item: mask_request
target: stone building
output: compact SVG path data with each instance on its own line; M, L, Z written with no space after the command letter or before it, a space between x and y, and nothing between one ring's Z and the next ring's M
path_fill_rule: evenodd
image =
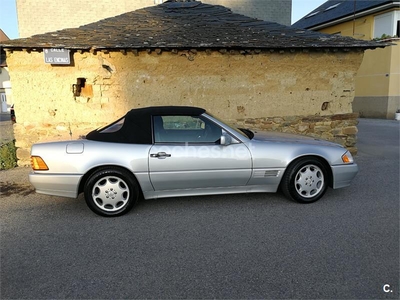
M94 2L87 0L70 0L66 1L62 0L16 0L17 7L19 31L20 37L27 37L37 34L68 28L76 27L103 19L146 7L160 4L168 0L98 0ZM221 5L230 8L234 12L262 20L277 22L286 25L291 25L291 20L292 0L202 0L204 4ZM32 23L32 16L36 16L40 11L40 18L36 18Z
M6 61L6 54L4 50L0 48L0 112L4 113L5 112L9 112L12 104L12 98L10 78L9 76L8 69ZM9 39L5 33L0 29L0 43L4 41L8 41Z
M377 43L295 29L275 23L261 21L233 13L225 7L209 5L198 2L170 2L138 10L76 28L6 42L1 45L7 51L7 59L12 80L17 122L14 127L19 165L29 164L30 145L37 142L75 138L122 116L131 108L155 105L190 105L202 107L226 120L236 122L251 128L299 133L331 140L343 144L355 153L357 115L352 113L352 103L354 96L354 77L361 63L364 50L385 46ZM46 63L43 55L51 50L68 52L71 60L69 64Z
M294 24L293 27L314 30L324 33L342 35L364 40L380 40L385 43L390 42L393 46L375 51L366 51L356 78L355 98L353 104L353 110L364 117L393 119L396 111L400 109L400 10L399 1L390 0L358 1L345 1L329 0Z

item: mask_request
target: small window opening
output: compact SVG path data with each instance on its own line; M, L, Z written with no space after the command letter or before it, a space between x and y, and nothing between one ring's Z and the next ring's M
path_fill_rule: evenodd
M72 85L73 89L73 93L75 97L80 97L78 96L87 97L91 97L93 96L93 92L92 85L86 83L86 78L77 78L77 83Z
M77 83L72 85L73 89L73 93L75 97L77 97L81 96L82 88L86 87L85 86L86 80L85 78L77 78Z

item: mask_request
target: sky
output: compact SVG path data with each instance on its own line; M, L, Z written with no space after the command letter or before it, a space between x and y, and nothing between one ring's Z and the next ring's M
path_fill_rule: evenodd
M14 39L19 38L16 7L16 0L0 0L0 27L3 31L10 39ZM292 0L292 23L294 23L301 18L319 6L327 0ZM281 1L277 0L275 1Z

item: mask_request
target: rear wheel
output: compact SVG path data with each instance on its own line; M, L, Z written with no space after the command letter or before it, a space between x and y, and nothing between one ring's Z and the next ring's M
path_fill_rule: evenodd
M89 177L85 185L84 190L85 200L89 208L98 215L110 217L113 216L119 216L124 214L131 210L134 205L137 201L139 196L139 186L129 173L124 170L116 168L104 168L97 171Z
M286 171L281 185L283 193L289 198L302 203L311 203L320 199L326 191L328 180L328 173L323 163L318 158L302 158L291 164Z

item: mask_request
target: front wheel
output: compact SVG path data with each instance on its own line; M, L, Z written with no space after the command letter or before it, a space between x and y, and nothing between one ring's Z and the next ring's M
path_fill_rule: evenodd
M137 201L139 196L139 186L129 173L121 169L115 168L103 168L91 175L85 184L84 191L85 200L89 208L98 215L109 217L122 215L130 211Z
M302 158L290 165L286 171L281 184L283 193L289 198L301 203L311 203L320 199L324 194L326 192L328 180L328 174L325 167L321 161L315 158Z

